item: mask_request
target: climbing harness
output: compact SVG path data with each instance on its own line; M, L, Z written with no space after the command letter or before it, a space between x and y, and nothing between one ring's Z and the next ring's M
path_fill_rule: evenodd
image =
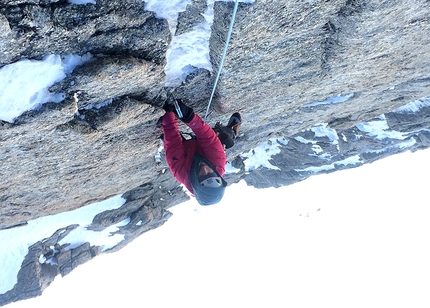
M204 120L206 122L212 100L217 86L224 62L226 56L227 50L231 36L236 15L238 7L239 1L240 0L235 0L235 5L231 20L226 42L222 56L219 67L218 71L210 99L207 108Z

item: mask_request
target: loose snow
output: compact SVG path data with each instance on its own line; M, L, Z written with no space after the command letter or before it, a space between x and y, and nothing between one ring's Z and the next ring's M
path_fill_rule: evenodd
M176 87L185 81L186 77L197 69L205 69L212 72L212 66L209 55L209 41L211 34L211 27L213 23L214 14L213 9L215 0L207 0L207 8L203 14L204 21L194 26L193 30L176 36L177 21L179 13L184 11L191 2L190 0L173 0L168 2L157 0L145 1L145 9L154 12L158 18L164 18L168 21L169 27L173 37L166 54L167 64L165 68L166 80L165 86L170 87ZM252 4L256 0L241 0L242 3Z
M156 17L166 19L169 25L172 36L175 35L178 17L179 13L185 11L187 5L191 4L191 0L172 0L168 1L150 0L145 0L145 10L154 12Z
M310 103L303 106L301 107L304 108L308 108L323 105L339 104L347 101L354 97L354 94L352 93L344 96L340 95L326 99L327 100L316 102Z
M59 102L64 99L64 95L51 93L48 90L49 87L65 78L67 74L72 72L75 67L83 64L91 59L91 55L88 54L84 56L70 55L62 57L55 55L49 55L40 61L24 59L12 64L4 66L0 70L0 107L0 120L11 122L26 111L36 109L46 102Z
M375 121L360 123L355 126L361 131L372 137L374 137L379 140L383 140L387 138L394 139L403 140L407 138L406 134L399 132L391 130L390 129L384 115L383 115L378 118L380 119Z
M280 170L279 168L271 164L269 161L273 155L279 154L281 150L280 150L279 146L286 145L287 141L285 138L271 138L268 142L264 142L259 146L245 153L242 153L241 156L246 159L244 161L245 167L245 171L251 171L260 167L264 167L270 169L276 170Z
M327 127L328 124L327 123L324 123L317 125L309 130L313 131L315 133L315 137L327 137L333 144L337 145L339 139L337 133L334 129Z

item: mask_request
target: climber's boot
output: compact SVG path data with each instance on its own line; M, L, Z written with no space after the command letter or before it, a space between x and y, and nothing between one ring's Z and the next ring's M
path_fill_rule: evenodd
M231 128L233 130L235 138L236 137L240 128L242 122L242 118L240 114L237 112L235 112L230 118L228 122L227 127Z

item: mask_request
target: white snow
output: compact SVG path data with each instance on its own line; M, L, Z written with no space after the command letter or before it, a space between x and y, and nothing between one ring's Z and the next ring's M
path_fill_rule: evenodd
M145 0L145 10L151 11L155 13L157 18L162 18L166 19L169 25L172 35L175 35L177 23L178 16L180 12L184 12L187 6L193 2L190 0L171 0L167 1L157 0ZM207 0L207 4L208 8L204 14L204 16L207 22L212 23L213 21L213 6L216 0ZM250 4L254 3L256 0L239 0L239 2Z
M397 147L403 150L407 149L411 147L416 144L416 139L412 137L407 140L401 143L397 144Z
M347 138L343 133L342 136L343 141L347 142Z
M176 87L185 81L186 77L197 68L205 69L212 72L212 66L209 55L209 41L211 34L211 27L213 23L214 14L213 9L215 0L207 0L207 8L203 14L204 21L194 27L193 30L176 36L177 21L179 13L185 11L187 5L191 3L191 0L173 0L169 1L149 0L145 2L145 9L154 12L158 18L165 18L168 22L170 30L172 34L172 39L166 54L167 64L165 68L166 80L165 86L170 87ZM251 4L255 1L246 0L242 0L240 2Z
M287 140L283 137L281 138L271 138L268 142L264 142L257 147L245 153L242 153L241 156L246 159L244 161L245 167L245 171L251 171L260 167L264 167L270 169L276 170L280 170L279 168L273 165L269 162L272 156L277 154L281 151L279 147L282 145L286 145Z
M315 144L318 142L314 140L309 140L304 138L300 136L297 136L293 138L295 139L295 140L301 143L306 144L310 144L308 143Z
M277 143L278 143L285 146L288 144L288 140L284 137L281 137L276 139Z
M300 172L307 172L316 173L320 172L333 170L337 168L335 167L340 165L345 166L351 165L352 166L360 164L362 164L361 159L359 155L355 155L350 157L349 157L339 161L333 163L328 165L318 166L314 166L303 169L294 169L295 171Z
M116 225L110 227L100 232L91 231L86 229L96 215L101 212L118 208L124 204L126 200L120 196L116 196L105 201L96 203L71 211L44 217L29 221L27 225L10 229L0 230L0 266L2 279L0 279L0 295L13 288L17 280L17 275L23 261L28 252L28 248L35 243L51 236L58 230L77 223L79 227L70 232L60 243L63 244L70 244L65 250L77 247L86 242L90 242L93 245L101 246L101 250L105 250L113 247L123 240L123 235L112 235L118 228L118 227L128 223L128 219Z
M429 107L430 105L430 96L426 96L418 100L407 104L401 107L394 110L393 112L399 113L412 114L417 112L421 109L425 107Z
M312 131L315 133L315 137L327 137L333 144L337 145L338 143L339 138L337 134L336 130L333 129L328 127L328 123L322 123L310 129Z
M162 163L161 162L161 156L164 150L164 144L163 140L160 139L159 144L159 146L155 155L154 156L155 162L158 164Z
M0 120L2 120L13 123L15 118L19 116L26 111L36 109L46 102L59 102L64 99L64 95L51 93L48 90L49 87L65 78L67 73L72 72L75 67L81 65L92 58L90 54L84 56L68 55L63 58L57 55L49 55L40 61L24 59L9 65L4 66L0 70L0 107Z
M430 228L429 221L430 209L426 195L428 183L421 178L430 172L429 158L430 150L399 154L361 167L316 176L287 187L256 190L242 181L229 187L222 202L214 207L200 207L194 199L171 208L173 215L163 226L144 234L116 253L102 255L79 267L64 278L59 277L46 289L41 297L11 304L10 308L48 307L67 298L68 306L81 306L83 297L88 306L114 307L133 306L143 301L150 307L330 307L334 308L355 307L429 307L428 284L423 277L430 276L430 251L426 245Z
M171 0L167 1L153 0L145 0L145 10L154 12L157 18L162 18L166 19L169 25L172 35L174 35L176 31L177 20L178 18L178 14L186 10L186 6L192 2L191 0Z
M406 134L399 132L391 130L388 125L384 116L381 116L379 120L368 122L360 123L355 126L361 131L372 137L374 137L379 140L383 140L387 138L394 139L403 140L407 138Z
M323 150L320 146L315 144L315 145L312 146L312 150L313 150L316 155L317 153L317 155L322 153L323 151Z
M326 123L322 123L315 126L308 130L314 132L314 136L317 137L327 137L330 141L333 144L337 146L338 150L339 150L339 138L336 131L334 129L327 127L329 125ZM312 149L317 155L323 152L323 151L319 145L317 145L317 141L315 140L309 140L304 138L300 136L297 136L293 138L300 143L309 144L313 144ZM330 154L326 153L319 156L321 159L325 159L330 158ZM310 155L314 156L314 154Z
M304 105L302 108L306 108L318 106L323 105L337 104L345 102L349 100L354 97L354 94L352 92L351 94L343 95L345 96L340 95L333 97L331 97L323 101L315 102Z
M165 2L156 0L145 1L145 9L155 12L157 18L166 18L172 35L172 39L167 51L166 56L167 63L165 68L166 80L165 86L170 87L179 86L193 70L193 68L205 68L212 72L212 66L209 57L209 41L212 21L210 17L205 15L205 21L194 27L194 30L175 37L178 15L179 13L185 11L187 5L191 3L191 0L174 0ZM213 1L209 0L212 4L213 8Z
M87 4L96 4L96 1L94 0L68 0L69 3L80 5Z
M318 173L320 172L334 170L337 166L341 165L346 166L351 165L353 166L362 163L359 155L354 155L356 156L349 157L343 160L335 162L332 164L320 166L314 166L303 169L294 169L295 171L300 172L305 172Z
M359 164L361 163L361 159L359 155L354 155L356 156L352 156L340 161L338 161L334 164L337 165L344 165L342 166L353 165Z
M212 72L212 67L209 56L209 44L211 23L206 21L194 27L193 31L185 33L181 35L173 37L166 54L167 64L165 68L166 80L166 87L174 87L178 86L185 80L187 76L197 68L207 69L208 71Z
M109 249L115 246L123 240L124 240L124 235L120 234L112 234L119 230L119 227L125 226L130 222L130 218L126 218L126 219L101 231L97 232L89 230L87 230L87 226L90 222L86 224L81 224L78 228L74 230L58 243L61 245L66 244L71 244L64 250L68 250L76 248L80 246L86 242L88 242L92 245L100 246L100 251L104 251ZM122 205L122 203L118 205Z
M106 106L110 105L113 101L113 99L108 99L108 100L95 104L91 104L83 108L86 110L97 109L99 109Z

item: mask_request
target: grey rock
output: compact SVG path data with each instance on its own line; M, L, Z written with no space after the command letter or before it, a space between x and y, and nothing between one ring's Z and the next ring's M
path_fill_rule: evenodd
M71 210L121 194L127 201L121 208L98 214L89 228L98 232L129 218L129 222L116 232L124 235L124 241L107 252L117 251L141 234L162 225L171 215L168 209L188 198L169 172L163 158L158 163L154 158L160 146L156 122L163 113L161 107L171 91L201 114L205 112L221 57L233 8L233 2L216 1L210 46L210 56L214 72L196 68L177 89L166 89L163 70L166 63L166 51L172 37L166 20L155 18L154 13L145 11L141 0L98 0L97 4L73 5L65 1L45 0L0 1L0 67L24 58L39 60L50 54L92 54L94 59L75 70L49 90L66 95L62 104L47 103L37 110L28 111L11 123L0 121L0 229L18 227L30 220ZM366 1L324 0L282 3L271 0L260 0L251 5L240 3L227 56L208 119L209 124L225 123L233 112L239 111L244 117L239 139L227 153L228 161L241 171L225 176L230 185L242 179L258 188L289 185L313 175L354 167L410 149L417 150L430 146L428 105L414 113L397 112L396 109L418 99L428 100L430 77L430 36L430 15L427 1ZM0 305L40 295L57 274L66 275L77 266L99 254L101 249L87 243L72 250L58 242L76 226L65 226L50 237L31 246L13 289L0 296ZM280 169L259 168L245 171L246 153L269 139L279 143L280 153L272 157L271 163ZM186 33L202 20L201 14L206 8L206 1L196 0L180 15L176 34ZM381 120L382 114L390 130L403 133L406 139L378 139L359 130L360 123ZM323 124L338 136L336 144L327 137L317 136L312 129ZM339 95L349 97L342 102L327 104L322 102ZM57 259L57 263L39 263L40 256ZM359 158L358 164L345 163L352 158ZM410 147L402 146L409 139Z
M274 1L259 1L251 5L241 4L236 20L232 38L218 89L217 109L228 114L240 109L250 123L266 123L263 130L259 124L248 131L257 141L271 133L281 133L290 136L319 123L337 123L333 128L346 129L358 123L395 109L407 103L428 95L429 69L427 58L430 38L421 35L421 31L429 27L428 8L425 3L414 4L397 1L382 4L378 1L335 1L291 2L280 4ZM211 43L213 62L219 64L219 55L227 28L227 19L232 9L232 3L216 2L213 36ZM322 108L313 108L309 113L301 107L312 102L322 101L340 94L344 95L354 93L354 98L343 104L335 104Z
M193 30L193 27L200 23L204 21L204 17L203 14L207 7L207 1L203 0L192 0L191 4L187 5L185 12L180 12L178 18L178 23L175 35L180 35L187 32Z
M91 109L91 105L95 105L101 102L118 99L125 97L138 97L142 100L155 105L162 104L161 100L157 100L164 89L163 85L164 79L163 67L152 62L141 60L131 57L120 57L113 56L107 57L97 58L90 62L86 65L76 68L66 79L52 87L50 91L65 93L67 98L71 98L76 101L78 110L87 109ZM126 84L123 80L127 80Z
M6 17L5 16L0 14L0 36L8 36L10 34L11 30L10 26Z
M98 249L92 246L88 243L84 243L84 244L74 249L62 251L57 255L58 268L62 276L64 276L68 274L74 269L78 266L88 261L98 254Z
M280 153L271 157L271 164L280 170L275 170L264 168L259 168L248 173L244 170L243 159L239 155L236 159L236 168L240 168L242 172L232 175L234 183L242 178L250 185L258 188L279 187L296 183L316 174L329 173L350 168L355 168L395 154L402 153L406 149L413 151L429 148L430 126L426 119L429 112L424 108L419 112L414 113L416 124L413 130L408 130L410 122L404 122L403 126L388 127L386 132L403 132L404 139L388 138L375 138L356 127L345 130L334 131L338 137L336 144L326 137L316 137L313 131L305 131L294 136L286 138L287 144L280 144ZM385 115L388 124L390 119L400 116L397 112L392 112ZM302 143L296 139L301 138L311 141L308 143ZM357 163L348 163L350 158L358 159ZM373 122L384 121L379 118L374 118ZM318 154L313 150L318 147Z
M82 54L90 53L95 54L131 56L161 64L165 61L165 52L170 41L170 34L166 20L156 19L153 13L144 11L144 2L137 0L118 1L98 0L97 4L75 5L66 2L38 4L25 2L20 5L11 3L0 7L0 14L5 16L12 30L7 36L3 36L0 51L0 66L4 65L23 58L39 59L48 54Z

